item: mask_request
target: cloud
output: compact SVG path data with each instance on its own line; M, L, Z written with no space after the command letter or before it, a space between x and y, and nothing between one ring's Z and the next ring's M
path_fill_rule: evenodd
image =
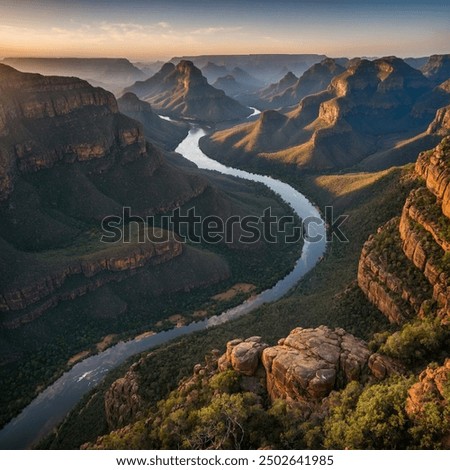
M158 21L157 25L162 28L169 28L171 26L170 23L163 21L159 22Z
M208 35L217 33L222 32L226 33L231 32L235 32L239 31L243 29L240 25L236 27L212 27L200 28L195 30L191 32L191 34L200 35Z

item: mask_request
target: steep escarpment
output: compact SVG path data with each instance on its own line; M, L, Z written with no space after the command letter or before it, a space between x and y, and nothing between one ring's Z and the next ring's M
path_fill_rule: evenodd
M401 140L396 143L394 147L374 153L361 162L360 166L366 170L371 171L386 167L390 165L401 165L411 162L412 155L416 155L425 149L431 148L435 146L446 136L450 134L449 118L450 114L450 106L442 106L450 101L450 97L449 90L450 80L446 80L444 92L442 87L438 87L439 93L434 88L431 93L424 95L423 100L419 100L412 113L419 115L430 115L437 108L433 118L426 130L412 137Z
M450 54L444 54L442 55L432 55L427 62L421 69L424 75L432 81L437 84L441 83L449 78L450 72Z
M0 70L0 83L2 94L0 101L1 131L0 144L0 211L3 221L0 231L0 236L17 249L27 251L68 246L90 224L112 214L121 215L123 205L129 205L136 214L143 215L167 211L200 195L209 186L205 179L197 175L184 173L166 163L160 150L146 142L141 124L119 113L116 101L112 94L76 78L48 77L35 74L23 74L3 65Z
M422 316L430 312L431 307L444 322L448 320L450 292L449 286L447 253L449 249L448 228L449 224L448 213L447 188L450 178L447 169L449 155L448 148L448 140L444 139L434 150L422 153L416 164L416 174L421 177L418 188L414 189L407 198L400 218L392 220L371 237L364 246L359 266L358 279L360 286L372 302L393 322L400 323L406 319L418 314Z
M402 242L398 233L399 219L394 219L382 227L365 243L361 255L358 272L358 284L367 296L391 322L400 323L417 315L423 304L431 299L431 288L421 271L413 266L402 250Z
M152 242L153 233L145 229L133 234L128 245L120 241L102 246L101 243L88 245L84 254L68 249L44 253L32 256L16 251L6 244L2 244L2 259L6 256L15 258L8 273L1 271L2 291L0 298L0 311L2 315L2 325L8 328L16 328L35 319L60 301L71 299L95 289L109 282L120 280L142 267L166 262L182 253L183 246L171 233L167 232L163 243ZM28 269L24 270L17 266L18 263L27 263ZM112 273L122 273L120 276Z
M133 92L140 98L150 103L154 109L163 114L174 117L188 118L208 122L216 122L241 119L251 114L251 110L226 95L223 91L219 90L208 84L207 80L192 62L183 60L176 66L170 62L165 64L154 76L143 82L137 82L132 86L125 89L126 92Z
M297 108L286 114L267 133L260 130L263 115L255 122L219 131L202 140L202 149L218 159L248 164L289 164L301 169L318 170L349 167L373 159L372 165L378 164L378 169L405 162L412 159L410 150L419 151L437 143L426 131L437 110L449 104L449 94L443 89L433 92L434 86L421 72L409 66L399 58L387 57L373 61L357 59L353 60L345 71L334 77L326 90L303 98ZM270 139L270 146L265 145Z

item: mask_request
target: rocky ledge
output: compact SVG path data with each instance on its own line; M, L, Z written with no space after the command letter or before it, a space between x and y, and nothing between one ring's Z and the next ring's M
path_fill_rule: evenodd
M418 158L415 168L416 172L424 178L427 187L438 199L441 203L442 208L442 212L446 217L450 217L450 165L449 160L450 142L450 138L444 138L440 144L433 150L421 153Z
M431 296L431 289L422 273L411 264L402 251L401 242L399 235L399 219L395 218L379 228L378 233L370 237L363 247L358 268L358 282L361 289L372 303L388 318L390 322L398 324L419 313L424 301L428 300Z
M358 284L370 301L376 305L391 322L400 323L415 314L421 316L429 312L432 305L432 312L441 318L443 322L447 322L450 314L450 266L447 261L450 242L448 229L450 212L450 147L448 138L444 138L435 149L420 154L415 167L415 174L421 186L411 191L405 203L400 219L394 219L379 229L377 234L371 236L364 246L359 263L358 276Z
M21 278L0 293L0 313L17 312L13 319L3 321L2 325L12 329L35 319L62 300L73 299L99 287L111 281L124 279L123 275L117 277L118 273L131 275L134 271L149 264L158 264L166 262L182 253L183 247L180 242L173 238L167 242L156 244L149 242L136 246L122 246L119 252L113 254L98 252L86 259L75 259L63 266L58 266L46 275L34 280ZM70 278L81 275L84 282L70 289L65 289L65 284Z

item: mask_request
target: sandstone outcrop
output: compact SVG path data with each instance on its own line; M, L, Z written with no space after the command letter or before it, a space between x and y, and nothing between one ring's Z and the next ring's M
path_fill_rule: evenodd
M228 342L225 354L219 358L218 365L219 370L223 371L231 367L238 372L244 375L251 376L255 374L258 367L262 352L268 346L262 342L262 337L255 336L245 340L237 339Z
M199 384L206 385L219 373L231 370L237 374L239 389L243 392L251 392L263 400L268 396L271 401L282 399L299 408L308 416L313 412L320 412L322 406L326 407L326 400L332 391L343 389L350 382L356 380L362 382L382 380L390 376L404 373L404 368L400 363L379 353L371 354L366 343L340 328L332 329L323 325L317 328L296 328L285 338L279 340L277 345L271 346L265 343L259 335L243 339L234 339L227 342L225 351L221 356L218 350L214 350L206 356L204 364L196 364L193 368L193 374L180 382L177 392L183 394L187 402L193 402L198 399ZM125 426L145 416L146 404L145 394L141 384L146 380L142 374L146 367L146 356L131 366L127 373L111 385L104 398L104 405L109 426L111 430Z
M105 394L104 403L106 419L110 429L116 429L121 427L135 419L140 419L144 410L144 404L142 398L139 394L140 390L138 374L136 372L140 365L140 360L137 363L133 364L124 376L113 382Z
M272 400L279 398L295 401L323 399L335 388L341 387L350 381L360 379L365 371L370 354L365 342L339 328L333 330L327 327L322 326L315 329L295 328L285 339L280 341L279 345L264 349L262 360L267 376L267 390Z
M447 359L443 365L439 367L429 367L422 372L419 376L419 381L410 388L406 405L406 410L409 416L413 416L421 413L428 402L434 401L444 406L447 404L448 389L450 382L450 359Z
M237 339L228 342L226 351L218 360L218 371L232 369L245 376L259 375L263 366L267 391L272 401L280 398L295 402L317 401L327 396L332 390L341 388L353 380L364 380L368 375L370 370L375 378L382 379L390 375L402 373L404 369L396 362L379 354L370 354L365 342L339 328L331 329L325 326L315 328L295 328L286 338L278 340L278 345L270 347L262 342L261 337L252 337L245 340Z
M441 108L436 112L435 118L430 124L427 130L427 134L436 134L443 137L450 133L450 105L445 107ZM448 81L450 86L450 79L449 81Z
M419 421L425 413L427 407L433 406L449 419L445 412L450 406L449 400L450 380L450 359L446 359L442 366L427 367L419 376L419 380L409 389L406 404L406 412L408 416L413 422ZM444 449L450 449L450 431L447 431L442 438L441 443ZM442 425L449 429L449 424L443 421Z
M372 375L378 380L382 380L390 376L396 375L400 375L405 373L405 368L400 362L393 359L387 356L377 353L373 353L369 358L368 363L368 367Z
M450 177L449 150L450 143L448 139L444 139L436 148L431 151L421 153L418 158L416 165L416 172L424 178L427 187L438 199L441 203L442 211L446 217L450 217L450 189L449 185Z

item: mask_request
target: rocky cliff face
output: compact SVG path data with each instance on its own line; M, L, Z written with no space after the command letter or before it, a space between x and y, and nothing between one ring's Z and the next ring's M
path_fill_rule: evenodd
M215 88L208 84L207 80L193 63L189 61L181 60L176 67L171 63L165 64L159 72L145 82L138 82L124 91L134 92L138 97L150 103L155 109L164 114L176 117L187 118L205 121L216 122L241 119L251 114L251 110L225 95L223 91Z
M118 150L133 149L133 158L138 158L146 153L144 137L141 126L135 121L123 119L118 113L117 104L112 94L100 89L93 88L85 82L75 78L53 77L46 77L35 74L23 74L5 65L0 65L0 89L2 94L0 102L0 200L5 200L12 192L17 171L28 173L51 167L57 162L62 160L83 162L103 157ZM79 120L83 122L83 127L73 126ZM50 119L52 123L52 133L48 132Z
M440 108L436 113L435 119L431 123L427 130L427 133L432 134L436 134L443 137L449 134L450 130L450 106L445 106L447 107Z
M142 398L139 393L140 392L139 377L137 371L143 359L133 364L124 376L116 380L107 391L104 398L106 419L110 429L117 429L134 420L142 417L145 406Z
M443 321L448 321L450 303L449 271L447 257L450 246L448 235L450 209L448 188L450 180L448 165L450 156L448 138L445 138L435 149L420 154L415 167L415 173L420 178L419 187L411 192L406 201L400 218L392 220L367 241L363 249L359 265L358 276L359 285L373 303L393 322L400 323L407 318L417 314L422 315L430 309L430 305L436 305L436 311Z
M429 59L427 63L421 69L424 75L431 80L434 84L439 84L443 82L449 78L450 72L450 54L446 54L444 55L432 55Z

